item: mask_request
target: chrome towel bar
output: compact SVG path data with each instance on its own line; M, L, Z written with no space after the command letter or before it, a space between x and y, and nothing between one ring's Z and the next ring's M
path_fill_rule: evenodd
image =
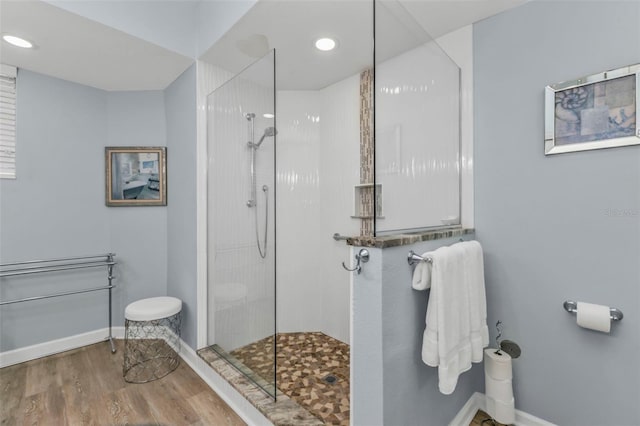
M612 321L620 321L624 318L623 312L616 308L610 308L610 317ZM570 300L566 300L563 304L564 309L570 313L577 313L577 302Z
M0 300L0 306L19 303L85 293L103 290L108 290L108 319L109 333L107 340L109 341L112 353L116 352L112 334L112 289L116 287L113 283L114 278L113 273L113 268L116 264L115 257L115 253L108 253L101 255L71 257L43 260L36 260L16 262L0 264L0 277L14 277L32 274L55 272L87 268L106 267L107 277L107 285L100 287L86 288L43 295L10 300Z
M409 265L413 265L421 261L424 261L428 263L432 263L434 261L430 258L424 258L421 256L417 254L412 250L410 250L407 259L407 261Z
M417 254L412 250L410 250L408 254L407 261L410 266L411 266L421 261L427 262L427 263L431 264L433 263L433 259L429 257L424 257ZM463 242L466 241L462 238L461 237L458 242Z
M52 272L76 269L99 267L103 267L106 265L115 265L115 262L95 262L91 262L69 263L60 263L53 266L28 266L4 270L0 270L0 277L4 277L30 274ZM4 264L0 267L6 266L11 264Z
M115 253L107 253L109 254L75 257L69 257L52 259L42 260L34 260L17 262L0 264L0 268L4 268L9 266L22 265L41 263L48 263L70 261L74 261L90 259L101 259L109 256L110 255L115 256Z

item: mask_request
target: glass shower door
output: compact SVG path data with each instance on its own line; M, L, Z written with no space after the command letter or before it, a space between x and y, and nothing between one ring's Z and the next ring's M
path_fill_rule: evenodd
M421 15L420 5L415 2L392 0L376 0L375 38L376 42L375 90L375 183L376 199L381 199L381 212L376 219L375 230L377 236L452 226L460 227L461 222L461 172L472 167L467 154L464 164L461 152L461 126L462 104L461 69L443 48L424 28L416 17Z
M272 51L235 76L209 95L207 104L208 194L208 344L235 367L271 395L275 397L275 349L274 342L276 318L275 301L275 148L277 134L275 123L275 51Z

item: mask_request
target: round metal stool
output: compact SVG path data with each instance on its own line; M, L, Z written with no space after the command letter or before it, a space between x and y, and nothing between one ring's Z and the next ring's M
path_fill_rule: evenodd
M164 377L178 367L179 361L182 301L176 298L170 297L157 297L139 300L130 304L125 308L125 338L123 376L125 381L132 383L146 383Z

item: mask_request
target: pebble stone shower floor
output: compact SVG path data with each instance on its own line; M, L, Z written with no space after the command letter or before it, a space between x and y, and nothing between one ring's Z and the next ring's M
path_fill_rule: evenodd
M350 408L349 394L350 388L350 350L349 345L332 338L320 332L305 332L303 333L280 333L276 335L277 355L277 368L276 372L277 388L326 424L349 426ZM274 376L273 353L273 336L234 350L230 353L263 378L271 382ZM332 382L332 375L336 380Z

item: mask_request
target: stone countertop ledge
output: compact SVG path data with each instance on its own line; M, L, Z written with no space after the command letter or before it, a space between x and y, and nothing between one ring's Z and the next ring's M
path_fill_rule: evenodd
M468 229L458 226L453 227L433 229L416 232L387 235L377 237L367 236L359 236L347 238L346 243L352 246L357 246L379 248L387 248L414 244L420 242L449 238L471 234L475 232L473 228Z

